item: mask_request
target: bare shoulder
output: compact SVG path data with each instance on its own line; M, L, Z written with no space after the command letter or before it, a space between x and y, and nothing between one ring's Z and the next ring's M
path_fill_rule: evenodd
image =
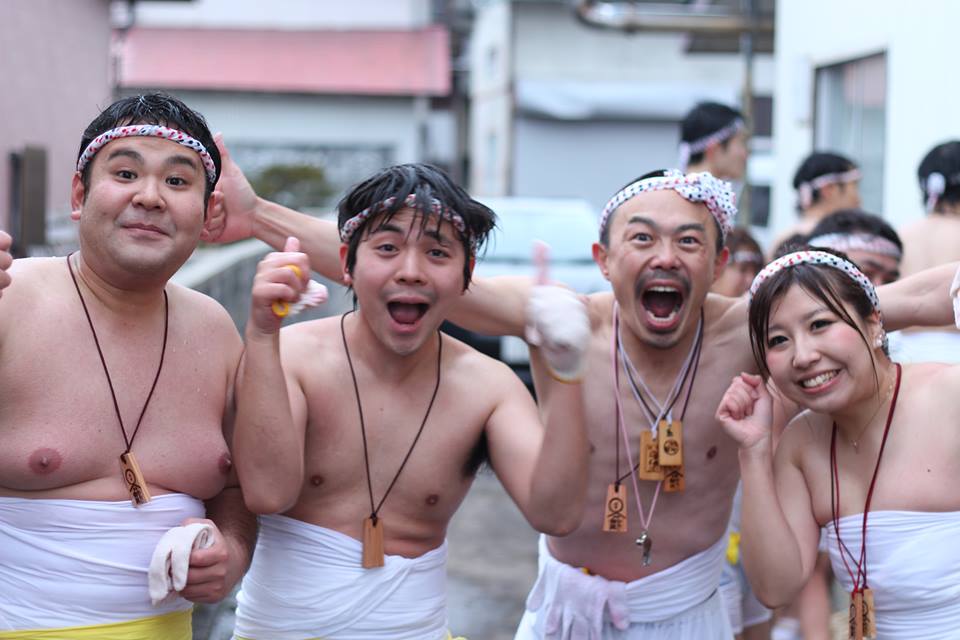
M498 402L505 394L514 393L528 393L522 382L511 368L504 363L478 351L472 347L446 334L443 334L444 362L444 372L453 383L468 393L464 397L488 398ZM482 388L483 393L474 393L478 388Z
M177 317L186 320L189 324L192 330L201 331L203 335L212 340L222 340L226 342L239 342L239 334L232 319L224 307L218 302L209 296L197 291L171 282L167 287L172 312L177 313Z
M611 325L613 312L614 296L613 292L601 292L585 296L585 300L587 307L592 329L596 331L598 327L606 327Z
M778 459L789 461L800 467L804 456L815 455L820 451L827 450L822 446L829 437L831 422L828 416L805 410L795 416L787 425L777 447L776 455Z
M332 355L343 356L343 344L340 328L340 315L294 323L281 328L280 341L281 356L285 367L295 368L302 364L309 364L312 371L325 369L314 365L327 361Z
M709 293L704 303L704 316L706 325L713 334L712 339L724 342L731 340L740 341L745 349L749 350L749 334L747 322L749 305L746 297L733 298Z
M930 362L902 365L903 377L901 384L901 392L926 396L939 400L956 398L956 404L960 405L960 365Z
M10 285L3 290L3 294L0 298L0 322L12 322L34 313L44 313L44 308L47 303L61 298L65 289L69 286L69 274L65 257L45 257L43 258L23 258L14 260L8 271L11 278Z

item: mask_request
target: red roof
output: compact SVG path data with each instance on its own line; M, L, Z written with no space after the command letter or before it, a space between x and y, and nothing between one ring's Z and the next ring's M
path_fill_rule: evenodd
M450 56L448 31L439 25L417 30L350 31L346 30L283 31L275 30L140 28L130 29L124 42L120 84L124 87L366 95L448 95L450 91Z

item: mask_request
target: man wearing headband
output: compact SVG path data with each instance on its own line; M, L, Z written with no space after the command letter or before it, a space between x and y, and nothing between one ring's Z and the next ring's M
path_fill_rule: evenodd
M821 220L810 233L806 241L808 246L826 248L845 253L876 286L896 281L900 276L900 262L902 258L903 245L897 232L881 218L859 209L846 209L837 211Z
M711 288L714 293L731 297L739 297L745 293L756 274L765 265L765 260L759 244L746 229L737 227L733 229L727 238L725 244L728 250L729 259L720 277Z
M541 542L541 573L529 599L517 638L575 638L594 637L695 639L730 638L732 634L717 588L726 545L725 535L738 478L737 445L723 434L713 414L730 379L742 371L756 370L745 326L746 301L706 293L728 258L722 242L732 227L735 211L730 186L709 175L658 171L630 183L611 198L602 215L598 242L593 247L596 262L614 291L587 296L592 337L586 355L583 381L588 436L592 447L586 511L576 530L565 537L548 536ZM329 224L256 200L228 160L221 184L228 212L226 237L242 237L252 232L278 248L284 236L301 230L301 240L314 268L329 277L338 275L336 230ZM526 277L475 279L450 316L456 324L492 335L526 336L526 304L534 284ZM946 293L956 266L901 283L885 297L885 317L893 328L912 322L946 322L953 316ZM640 442L658 444L662 432L670 465L637 457ZM540 399L552 383L550 372L534 348L531 366ZM930 305L930 291L943 289L943 306ZM636 477L643 467L661 481Z
M255 523L246 513L232 471L224 424L242 344L228 314L212 299L168 282L203 238L213 238L224 223L212 210L212 193L220 168L219 156L203 118L172 97L154 94L121 99L104 110L84 131L71 191L72 216L79 224L80 250L67 257L18 259L5 275L7 235L0 237L0 299L0 548L0 638L162 638L191 639L191 601L214 602L226 595L247 566ZM211 546L190 552L195 538Z
M862 176L856 164L850 159L835 153L815 152L810 155L801 163L794 176L793 185L797 193L797 209L800 219L796 225L779 236L773 244L772 256L782 252L777 248L786 242L794 244L802 244L802 238L806 237L821 220L837 210L860 207L859 181Z
M471 198L439 169L420 163L386 168L353 188L340 202L338 228L261 201L263 234L294 234L294 228L280 229L280 222L288 212L316 267L337 266L328 273L351 287L359 308L342 316L296 324L280 331L274 304L277 299L293 302L301 291L311 264L295 240L282 240L285 251L263 259L254 284L251 317L246 330L246 350L237 388L236 461L248 506L261 515L256 554L238 597L236 637L245 640L285 638L447 640L445 530L473 482L480 464L487 460L528 521L540 531L562 536L578 526L584 500L588 455L580 381L590 332L585 306L574 293L556 286L538 286L520 314L540 345L549 379L540 389L543 427L529 392L509 367L438 331L442 321L469 288L475 258L494 225L494 212ZM330 252L312 251L320 237L326 238Z
M748 154L746 127L742 114L733 108L717 103L705 102L697 105L686 115L681 124L680 158L679 163L681 170L690 173L708 172L721 179L736 181L743 180L745 174Z

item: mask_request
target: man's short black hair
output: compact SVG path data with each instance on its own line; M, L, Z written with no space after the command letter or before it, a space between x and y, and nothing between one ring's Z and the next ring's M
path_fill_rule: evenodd
M365 209L383 202L389 198L394 198L393 203L365 220L355 231L349 240L346 261L347 271L352 275L356 262L357 247L363 235L389 222L392 217L407 206L404 201L411 194L416 196L416 209L422 213L420 223L423 230L429 225L439 225L440 221L430 214L429 203L433 198L463 218L465 230L459 237L464 249L465 261L463 272L464 290L468 287L471 276L471 259L479 252L496 223L496 215L490 208L473 199L442 170L432 165L420 163L411 163L388 167L353 187L338 204L338 228L342 229L345 223Z
M918 177L925 203L928 196L926 185L928 177L933 173L938 173L945 177L945 191L937 197L937 203L947 203L954 204L960 202L960 141L948 141L934 147L923 159L918 168Z
M795 190L799 190L800 186L824 175L835 173L842 173L857 168L857 164L852 160L842 155L830 152L814 152L804 159L798 168L793 179L793 186ZM821 194L818 189L813 189L812 194L811 204L818 202Z
M216 179L211 182L204 171L206 185L204 201L205 206L221 171L221 157L205 120L202 115L188 107L178 99L165 93L148 93L119 99L107 107L88 125L83 134L78 152L78 160L91 141L102 133L122 126L134 124L153 124L179 130L196 139L204 146L214 162L216 169ZM93 161L89 161L80 175L85 191L89 191L89 182L90 172Z
M687 143L702 139L728 126L738 119L743 120L743 114L739 111L726 105L714 102L701 102L694 107L684 118L681 124L681 141ZM690 154L689 163L700 163L704 157L704 151ZM720 143L724 149L728 143L729 138Z
M859 209L842 209L831 214L822 219L813 229L807 237L807 241L828 234L837 234L850 235L860 233L870 234L884 238L895 244L899 250L903 250L902 242L895 229L880 217Z

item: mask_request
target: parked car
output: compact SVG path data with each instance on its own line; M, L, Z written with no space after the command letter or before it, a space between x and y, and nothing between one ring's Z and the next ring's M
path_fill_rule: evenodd
M498 228L492 233L485 252L479 255L474 277L491 277L505 275L535 275L535 268L532 262L532 247L535 240L544 241L550 248L550 280L565 284L578 292L586 294L609 289L609 285L592 259L591 247L598 235L598 218L591 205L585 199L505 197L480 199L498 214ZM468 331L450 323L445 323L444 330L481 351L510 365L527 385L531 386L528 346L522 339L513 336L493 337Z

